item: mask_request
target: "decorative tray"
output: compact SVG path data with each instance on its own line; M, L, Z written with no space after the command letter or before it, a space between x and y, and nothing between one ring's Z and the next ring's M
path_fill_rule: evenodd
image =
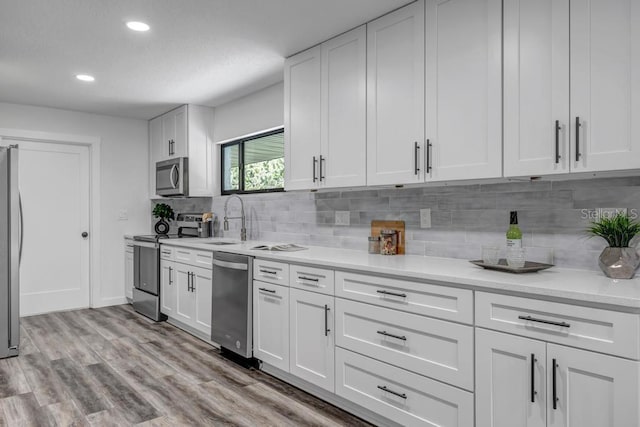
M470 260L471 263L486 269L494 270L512 273L517 274L535 272L547 269L554 266L552 264L548 264L528 261L525 261L525 265L522 267L512 267L508 266L506 259L502 258L503 259L499 259L498 264L487 264L482 260Z

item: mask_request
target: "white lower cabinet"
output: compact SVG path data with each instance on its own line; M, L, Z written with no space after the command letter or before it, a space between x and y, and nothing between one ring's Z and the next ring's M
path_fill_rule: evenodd
M289 287L277 285L255 280L253 286L253 356L286 372L289 372Z
M160 290L161 294L160 302L161 304L161 312L168 316L174 316L176 312L177 295L176 272L176 266L174 262L163 260L161 260Z
M133 297L134 279L134 254L133 241L130 239L125 239L125 295L130 301Z
M161 300L161 312L170 318L175 320L197 332L203 338L210 338L211 332L212 297L213 276L211 263L207 268L201 265L206 265L206 259L213 253L180 248L171 252L161 250L161 279L160 284ZM184 263L179 260L188 259L192 264Z
M467 427L473 425L473 394L459 389L341 348L336 348L336 394L400 424L407 426Z
M334 313L334 297L322 294L290 288L290 373L328 391L334 392Z
M639 362L498 332L476 329L476 427L630 427L639 425L640 419L638 407L639 391Z

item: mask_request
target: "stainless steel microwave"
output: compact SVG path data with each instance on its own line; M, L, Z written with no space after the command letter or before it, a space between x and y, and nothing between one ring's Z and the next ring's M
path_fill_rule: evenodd
M156 194L163 196L189 196L188 175L188 157L180 157L174 159L158 162L156 164Z

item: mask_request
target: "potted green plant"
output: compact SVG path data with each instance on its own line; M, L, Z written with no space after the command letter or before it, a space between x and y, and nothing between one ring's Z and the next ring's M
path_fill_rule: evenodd
M160 203L155 205L152 212L154 217L159 219L154 228L157 234L167 234L169 230L170 226L168 222L175 218L173 209L168 204Z
M620 212L611 217L602 217L598 221L592 222L586 232L592 236L598 236L604 238L607 242L610 245L604 249L599 258L599 266L607 277L618 279L629 279L633 278L635 271L640 264L640 259L635 248L629 246L630 241L640 232L640 224L633 219L625 212Z

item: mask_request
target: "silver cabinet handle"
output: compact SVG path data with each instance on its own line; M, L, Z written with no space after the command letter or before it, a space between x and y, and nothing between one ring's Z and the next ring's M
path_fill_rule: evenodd
M323 163L327 160L321 154L319 157L319 179L321 183L325 177L324 178L323 171Z
M21 199L21 195L22 194L18 193L19 209L19 213L20 225L19 229L20 233L19 244L19 265L21 262L23 246L24 230L23 208Z
M313 180L314 184L318 179L316 175L316 166L318 162L318 161L314 155L313 157L312 172Z
M384 295L388 295L400 297L405 298L407 297L407 295L403 293L396 293L384 290L377 290L376 292Z
M259 288L260 291L266 292L274 294L277 292L275 290L271 290L266 288Z
M275 271L260 269L258 270L262 273L273 275L277 275L277 272Z
M383 391L394 395L400 397L404 399L408 399L407 398L406 394L402 393L396 392L390 389L385 386L382 386L378 385L377 388Z
M561 128L559 120L556 120L555 123L555 163L559 165L561 157L559 149L559 136Z
M579 134L581 125L580 118L576 116L575 127L576 134L575 139L575 151L576 151L575 156L575 160L577 163L580 159L581 155L580 151Z
M432 169L432 164L431 151L433 146L429 139L427 139L426 154L426 173L429 174L433 168Z
M416 140L414 143L414 175L418 175L420 170L419 167L419 151L420 147L418 142Z
M381 335L391 337L400 340L405 341L407 340L406 336L401 336L388 333L385 331L377 331L377 333Z
M561 322L551 321L543 319L534 318L530 316L525 316L519 315L518 319L535 322L563 327L569 328L570 324L565 322Z
M169 275L169 285L172 285L173 284L172 277L172 271L173 271L172 267L168 267Z
M319 282L319 280L318 278L314 278L303 276L299 276L297 277L301 280L305 280L315 282Z
M328 306L328 305L325 304L324 308L325 330L325 336L328 336L328 332L332 331L328 328L328 313L330 309Z

